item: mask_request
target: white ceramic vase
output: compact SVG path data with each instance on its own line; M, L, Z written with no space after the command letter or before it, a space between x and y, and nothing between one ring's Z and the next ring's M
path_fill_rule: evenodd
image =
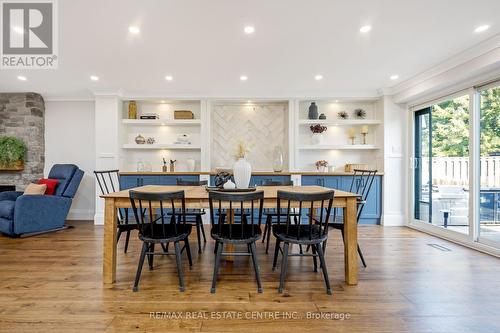
M311 143L314 145L321 145L323 142L323 134L321 133L312 133L311 136Z
M187 166L188 172L194 172L195 168L195 160L191 158L188 158L187 161Z
M251 166L249 162L244 158L239 158L235 163L233 166L233 173L236 186L236 188L248 188L249 186L251 175Z

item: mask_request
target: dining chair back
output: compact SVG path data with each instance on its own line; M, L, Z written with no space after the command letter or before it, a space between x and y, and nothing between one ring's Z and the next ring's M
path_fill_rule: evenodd
M198 248L198 253L202 253L202 249L201 234L203 237L203 243L206 243L206 237L203 222L202 216L206 213L204 209L194 209L186 209L186 215L189 223L195 223L197 232ZM207 180L196 181L190 180L184 180L180 178L177 178L176 183L180 186L205 186L209 184ZM167 246L166 246L168 251L168 244Z
M138 285L145 256L147 255L150 269L153 269L153 261L154 255L168 255L169 253L165 251L155 253L154 246L159 243L164 245L170 242L174 242L175 253L180 286L180 290L185 291L181 259L181 249L178 241L184 241L190 266L192 266L192 262L188 238L191 231L192 224L186 223L185 204L185 198L184 191L166 192L147 192L130 190L129 194L131 205L139 230L139 238L143 243L141 254L137 270L134 291L138 291Z
M277 222L272 228L273 233L276 238L276 242L273 263L273 270L275 270L279 251L283 254L282 259L280 279L280 284L278 290L279 293L283 293L289 256L309 256L313 257L314 271L317 272L317 256L320 260L320 266L323 272L327 293L331 295L331 291L324 254L324 245L328 237L328 228L335 190L331 190L315 193L309 193L286 191L279 190L277 194L277 211L278 215ZM293 253L289 253L289 244L307 245L312 249L312 253L307 252ZM298 223L292 222L292 217L295 207L298 207L298 213L301 218L304 210L307 210L307 223ZM284 208L286 219L282 219L283 210ZM279 246L283 242L283 249Z
M262 239L262 243L266 242L266 248L265 253L268 254L270 242L272 225L275 221L274 221L277 217L277 213L275 208L264 208L264 214L266 218L264 232ZM262 186L293 186L294 184L292 180L284 181L263 180ZM295 223L298 223L298 212L293 212L294 219ZM302 251L302 247L300 246L300 247Z
M94 175L95 175L98 186L102 195L106 195L120 190L119 175L119 170L103 170L99 171L94 171ZM129 223L129 211L127 207L123 209L117 209L117 244L122 234L122 233L126 233L126 237L124 249L124 253L127 253L131 231L138 229L137 224L133 223Z
M209 200L211 227L211 236L216 242L216 257L215 261L211 292L215 294L217 276L222 255L241 256L252 256L252 259L259 293L263 292L261 282L256 248L255 243L261 236L261 225L264 195L264 191L247 192L243 193L237 192L229 192L209 191ZM247 252L239 252L223 253L222 251L225 244L242 244L247 245Z
M350 192L356 193L360 195L358 202L357 217L359 221L359 217L360 217L373 184L377 170L371 170L355 169L349 191Z

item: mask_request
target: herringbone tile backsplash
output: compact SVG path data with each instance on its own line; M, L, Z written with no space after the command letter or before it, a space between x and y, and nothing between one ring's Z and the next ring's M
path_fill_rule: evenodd
M215 105L212 114L212 123L211 164L212 168L221 167L232 167L235 161L234 157L238 140L244 140L250 146L250 151L248 155L248 159L254 171L271 171L273 166L273 153L275 146L281 145L284 156L284 170L288 170L288 117L287 106L282 104L262 104L258 105Z

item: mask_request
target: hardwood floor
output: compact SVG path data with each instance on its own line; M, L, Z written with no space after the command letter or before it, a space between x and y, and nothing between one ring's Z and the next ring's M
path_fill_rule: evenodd
M232 264L224 262L220 271L216 294L210 294L213 263L213 242L209 241L201 255L193 250L194 268L189 272L185 253L183 257L187 292L179 293L174 256L156 257L154 271L144 267L139 293L132 293L132 286L141 245L134 233L127 253L123 254L124 240L119 242L117 284L105 288L101 281L103 228L94 226L89 222L72 222L74 229L22 239L11 239L0 235L0 332L68 332L77 331L100 332L150 331L255 332L328 332L500 332L500 260L492 257L407 228L368 226L360 226L360 243L368 263L368 269L361 268L359 286L346 286L343 282L343 258L340 234L331 231L326 257L334 294L329 297L325 292L321 272L313 273L312 258L290 258L285 295L278 294L279 271L271 272L272 254L265 255L263 243L258 243L264 293L258 295L250 258L238 256ZM307 318L308 311L316 315L349 316L343 319ZM452 251L442 251L428 245L436 243ZM167 319L166 312L179 312L179 317ZM196 235L192 234L191 245L196 248ZM273 314L279 318L257 318ZM224 315L234 317L229 319L215 318ZM150 312L158 312L153 319Z

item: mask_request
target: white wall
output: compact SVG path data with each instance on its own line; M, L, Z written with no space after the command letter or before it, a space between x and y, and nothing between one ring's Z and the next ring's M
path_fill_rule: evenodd
M71 163L76 165L85 172L82 182L75 197L69 214L68 219L73 220L92 220L94 216L95 206L95 188L93 174L95 167L95 123L94 125L95 111L94 102L90 101L46 101L45 106L45 166L44 175L47 176L53 164L60 163Z
M411 131L408 131L407 111L405 105L398 104L394 103L392 96L383 96L384 120L384 159L383 196L383 217L382 224L385 226L401 226L406 224L407 218L407 199L408 195L407 174L407 141Z

